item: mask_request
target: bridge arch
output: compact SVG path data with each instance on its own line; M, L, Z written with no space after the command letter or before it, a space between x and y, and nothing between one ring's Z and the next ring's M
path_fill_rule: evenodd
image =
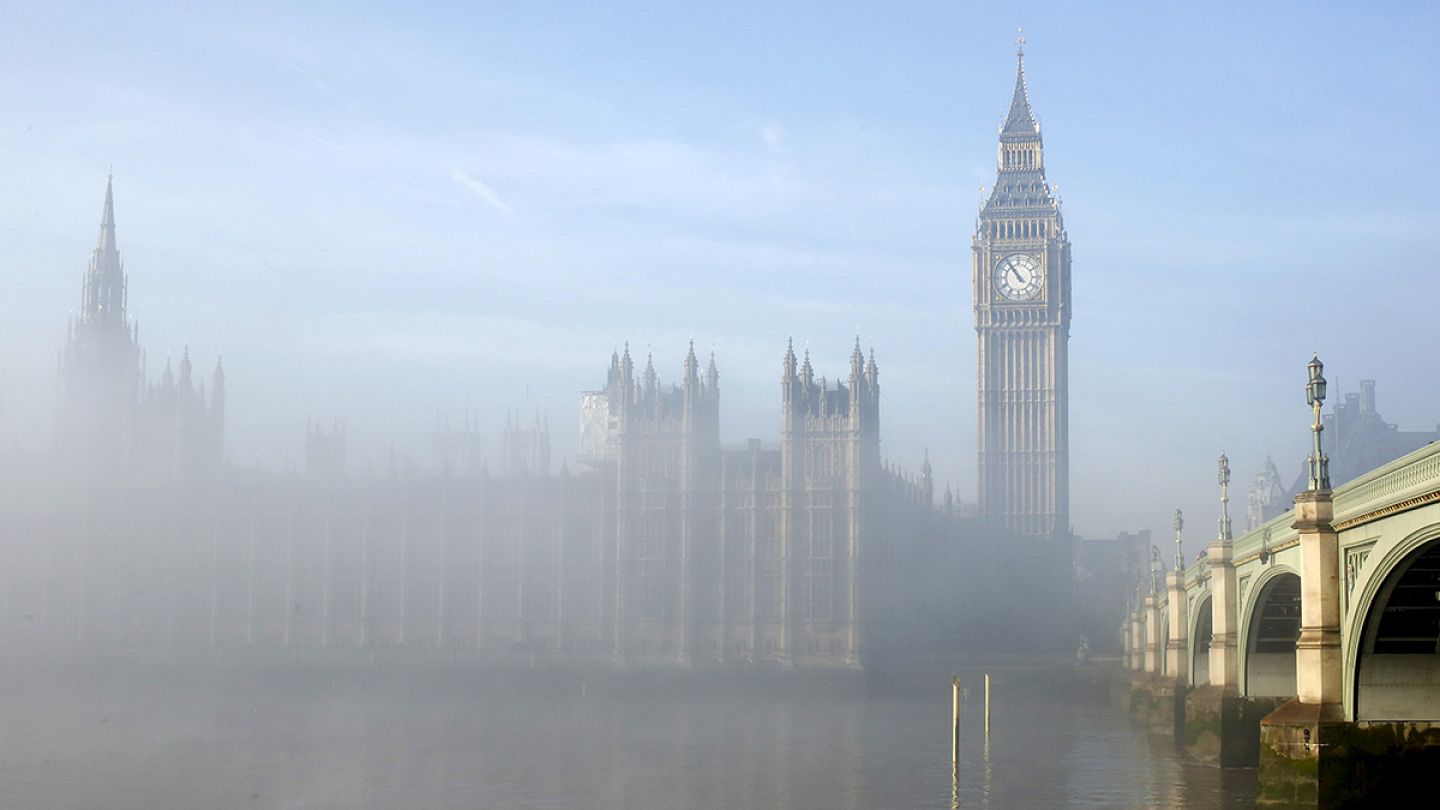
M1415 531L1380 554L1358 594L1349 617L1350 647L1345 664L1354 720L1440 721L1440 522Z
M1249 697L1292 697L1297 694L1295 643L1299 636L1301 584L1298 572L1288 566L1276 565L1264 573L1251 588L1252 597L1247 602L1239 648L1243 650L1242 685L1243 693Z
M1209 650L1213 635L1213 602L1210 591L1206 589L1196 596L1195 606L1190 615L1189 637L1191 646L1189 659L1190 663L1190 684L1197 687L1206 685L1210 683L1209 661Z

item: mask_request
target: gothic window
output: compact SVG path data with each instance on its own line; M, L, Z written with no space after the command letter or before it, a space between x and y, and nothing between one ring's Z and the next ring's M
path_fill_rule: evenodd
M827 511L816 511L811 514L810 539L810 556L817 558L827 558L832 556L833 540L833 524L832 515Z
M832 616L832 598L831 581L828 576L819 575L809 577L810 582L809 605L809 618L813 620L829 620Z
M780 582L778 577L771 575L767 575L759 578L756 584L756 597L757 601L756 610L758 618L771 620L780 618Z
M749 579L733 571L727 579L726 588L726 616L732 619L739 619L749 615L749 596L748 591Z
M756 556L771 559L779 558L781 554L778 520L772 516L765 516L759 520L758 532L756 540Z
M642 559L663 559L666 555L667 540L671 535L671 526L666 511L658 514L652 513L643 517L638 523L638 537L636 553Z
M640 618L664 618L666 614L666 592L664 579L659 576L645 576L640 579L640 589L638 611Z

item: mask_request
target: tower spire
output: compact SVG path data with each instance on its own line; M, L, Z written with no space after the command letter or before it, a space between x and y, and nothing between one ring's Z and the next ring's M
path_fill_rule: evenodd
M1038 134L1039 128L1032 111L1028 98L1028 91L1026 83L1023 57L1025 40L1022 29L1017 36L1017 76L1010 109L1002 129L1002 133L1031 133Z
M103 254L110 254L116 251L115 221L114 214L113 191L113 174L107 174L107 185L102 214L102 219L97 247Z
M125 318L126 296L126 279L117 246L113 196L113 176L107 176L107 185L98 239L82 289L82 311L80 317L82 323L105 323L116 328L124 328L127 333L130 329Z

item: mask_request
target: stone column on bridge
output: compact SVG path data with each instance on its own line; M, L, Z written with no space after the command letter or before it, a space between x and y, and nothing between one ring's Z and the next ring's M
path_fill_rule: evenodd
M1130 636L1129 663L1131 670L1142 671L1144 667L1144 638L1143 634L1144 628L1141 604L1137 602L1131 615L1130 628Z
M1347 793L1345 767L1326 764L1345 760L1345 746L1336 742L1346 738L1341 692L1342 676L1339 595L1338 533L1332 527L1333 505L1329 489L1304 491L1295 498L1295 524L1299 535L1301 594L1301 625L1296 647L1296 695L1262 719L1258 791L1262 803L1283 803L1299 801L1314 807L1338 807L1345 803L1334 799Z
M1251 700L1240 696L1238 674L1237 588L1232 545L1227 538L1210 544L1207 550L1211 587L1209 600L1213 633L1209 649L1209 683L1199 684L1185 697L1185 750L1188 758L1204 763L1240 767L1254 767L1256 763L1260 719L1275 705L1272 699Z
M1228 510L1228 487L1230 472L1227 457L1222 453L1219 459L1220 513L1218 538L1206 549L1210 586L1209 604L1212 633L1209 649L1208 683L1200 684L1186 696L1184 741L1187 757L1197 761L1225 766L1254 767L1258 753L1259 721L1275 704L1269 700L1251 701L1239 696L1238 619L1238 596L1231 525Z
M1182 690L1189 683L1188 662L1188 633L1187 598L1185 588L1184 557L1181 539L1183 520L1181 511L1177 509L1175 513L1176 553L1175 568L1166 575L1167 596L1168 640L1166 647L1166 669L1178 688Z
M1160 670L1160 620L1157 595L1153 592L1145 596L1144 605L1144 642L1143 669L1147 674L1154 675L1158 674Z
M1299 534L1301 565L1301 627L1296 645L1297 699L1307 705L1333 707L1336 718L1340 715L1342 676L1339 585L1340 581L1338 534L1332 526L1333 504L1329 490L1301 492L1295 499L1296 528Z
M1221 512L1218 537L1207 550L1210 572L1212 637L1209 650L1209 684L1220 688L1225 696L1238 695L1238 595L1234 562L1232 526L1228 511L1228 487L1231 477L1228 459L1222 451L1219 458L1217 479L1220 489Z
M1313 449L1309 459L1309 488L1295 497L1294 524L1299 540L1301 592L1301 622L1296 648L1296 696L1262 719L1258 803L1302 803L1323 808L1347 805L1343 797L1349 792L1345 744L1354 728L1345 722L1342 704L1339 537L1332 524L1334 511L1326 458L1321 443L1322 426L1321 411L1326 385L1318 356L1308 364L1307 399L1313 410Z
M1209 649L1209 684L1220 688L1228 693L1238 693L1238 651L1237 602L1238 598L1232 545L1227 539L1211 543L1206 553L1210 568L1212 637Z
M1168 639L1165 652L1168 677L1174 680L1178 689L1183 689L1189 683L1187 601L1184 582L1185 575L1183 570L1175 570L1168 573L1166 577L1168 596Z

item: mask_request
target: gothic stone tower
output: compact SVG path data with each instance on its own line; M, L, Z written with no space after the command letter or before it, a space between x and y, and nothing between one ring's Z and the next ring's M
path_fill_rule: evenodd
M1045 178L1041 132L1028 100L1021 48L1017 53L1017 76L1011 108L1000 132L997 182L981 211L973 241L972 287L978 344L979 503L982 513L1005 529L1027 536L1062 537L1069 531L1068 450L1068 338L1071 313L1070 248L1058 204Z
M628 344L622 357L612 357L607 398L617 426L615 467L616 485L616 656L635 663L673 663L688 666L694 663L696 636L706 616L697 579L704 566L696 563L714 547L714 515L719 467L719 377L712 354L708 368L701 373L692 340L686 357L682 384L663 386L649 356L640 381L635 380Z
M108 179L98 240L84 279L80 312L71 320L60 359L56 433L57 448L68 461L90 474L115 476L123 469L126 452L126 435L140 400L142 383L141 356L138 346L138 329L127 316L127 279L117 246L112 184Z
M60 356L55 438L56 450L70 472L96 481L131 476L193 477L217 471L223 452L225 373L218 358L209 395L193 371L188 348L180 361L178 378L167 363L159 384L147 383L138 326L127 314L128 280L117 246L112 181L108 180L98 241L84 278L80 311L70 322L66 342Z
M780 650L790 664L801 658L821 656L856 667L860 663L862 594L861 567L880 550L865 548L864 540L874 529L867 525L873 492L879 483L879 383L873 349L867 363L857 339L851 354L849 381L816 379L807 349L798 370L793 345L787 346L782 375L783 416L781 453L782 521L772 549L763 547L771 538L757 536L757 612L760 623L770 616L781 616Z

